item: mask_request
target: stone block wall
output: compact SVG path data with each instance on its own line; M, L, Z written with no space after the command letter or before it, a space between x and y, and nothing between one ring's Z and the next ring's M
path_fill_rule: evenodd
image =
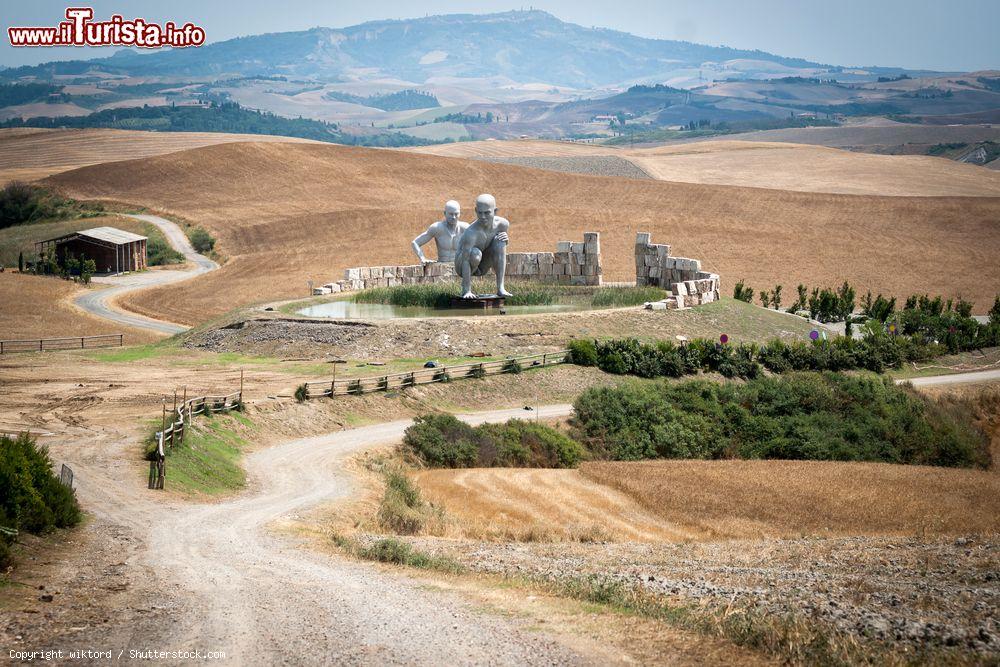
M584 233L584 242L559 241L556 252L507 253L506 279L530 280L571 285L601 285L602 275L599 232ZM437 263L425 264L373 267L357 267L345 269L344 279L313 288L314 296L379 287L432 283L453 282L459 278L452 263Z
M559 284L598 286L602 284L602 272L600 249L600 234L595 232L586 232L582 242L558 241L556 252L508 253L506 277L516 279L526 279Z
M650 233L640 232L636 238L635 247L636 281L637 286L653 285L671 291L671 296L662 301L646 304L647 308L656 310L682 308L704 304L718 300L720 296L720 275L701 270L701 261L694 259L670 256L670 246L666 244L652 244Z

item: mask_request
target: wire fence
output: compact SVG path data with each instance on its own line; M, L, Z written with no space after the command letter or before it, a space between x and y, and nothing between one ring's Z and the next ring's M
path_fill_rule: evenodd
M163 408L162 429L154 434L157 444L157 448L154 460L150 460L148 489L163 489L165 478L165 461L167 453L176 445L181 444L195 416L206 413L220 412L237 409L242 405L242 373L240 391L220 396L202 396L184 400L169 411L171 422L167 424L167 411L165 401Z
M559 364L566 362L569 350L536 354L499 360L466 363L452 366L440 366L399 373L359 378L333 378L329 381L304 382L306 399L344 395L353 395L404 388L424 384L468 378L476 378Z
M20 352L31 352L82 349L87 349L123 346L123 334L108 334L106 335L35 339L7 340L0 340L0 354Z

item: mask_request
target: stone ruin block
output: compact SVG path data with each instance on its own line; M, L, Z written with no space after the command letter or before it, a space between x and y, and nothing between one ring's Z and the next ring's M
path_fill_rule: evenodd
M635 245L638 246L646 246L650 244L651 238L651 233L645 232L638 232L636 236Z
M557 244L557 253L567 253L572 252L572 243L569 241L558 241Z
M585 250L585 244L582 242L571 242L571 252L577 254L583 254Z

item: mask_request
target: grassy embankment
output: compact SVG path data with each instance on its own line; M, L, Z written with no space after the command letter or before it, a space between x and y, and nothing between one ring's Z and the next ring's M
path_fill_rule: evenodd
M245 487L245 473L239 462L248 443L245 435L254 429L253 422L236 411L196 417L193 426L185 435L184 441L176 445L167 452L166 466L170 489L186 496L215 496L233 492ZM147 456L156 450L156 444L152 437L146 447Z

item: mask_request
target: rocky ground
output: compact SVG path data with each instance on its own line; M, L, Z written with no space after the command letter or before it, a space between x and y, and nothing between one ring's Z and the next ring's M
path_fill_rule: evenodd
M627 159L615 156L581 156L577 157L488 157L476 158L486 161L562 172L592 175L646 179L653 178L647 172L634 163Z
M314 357L324 354L354 359L409 358L425 356L464 356L484 352L489 355L528 354L562 350L571 338L631 336L665 339L678 334L715 339L724 331L731 340L763 340L777 336L786 338L805 337L812 326L807 320L748 306L730 299L684 311L648 311L638 307L550 314L395 319L391 320L331 320L294 318L264 311L236 318L230 324L188 334L184 346L212 351L283 357Z
M591 575L638 586L679 603L722 608L732 605L746 605L774 616L801 616L849 636L864 637L892 651L951 650L989 661L1000 659L1000 544L993 538L928 539L866 537L672 544L496 543L403 537L424 553L451 557L475 571L510 576L526 576L558 581Z

